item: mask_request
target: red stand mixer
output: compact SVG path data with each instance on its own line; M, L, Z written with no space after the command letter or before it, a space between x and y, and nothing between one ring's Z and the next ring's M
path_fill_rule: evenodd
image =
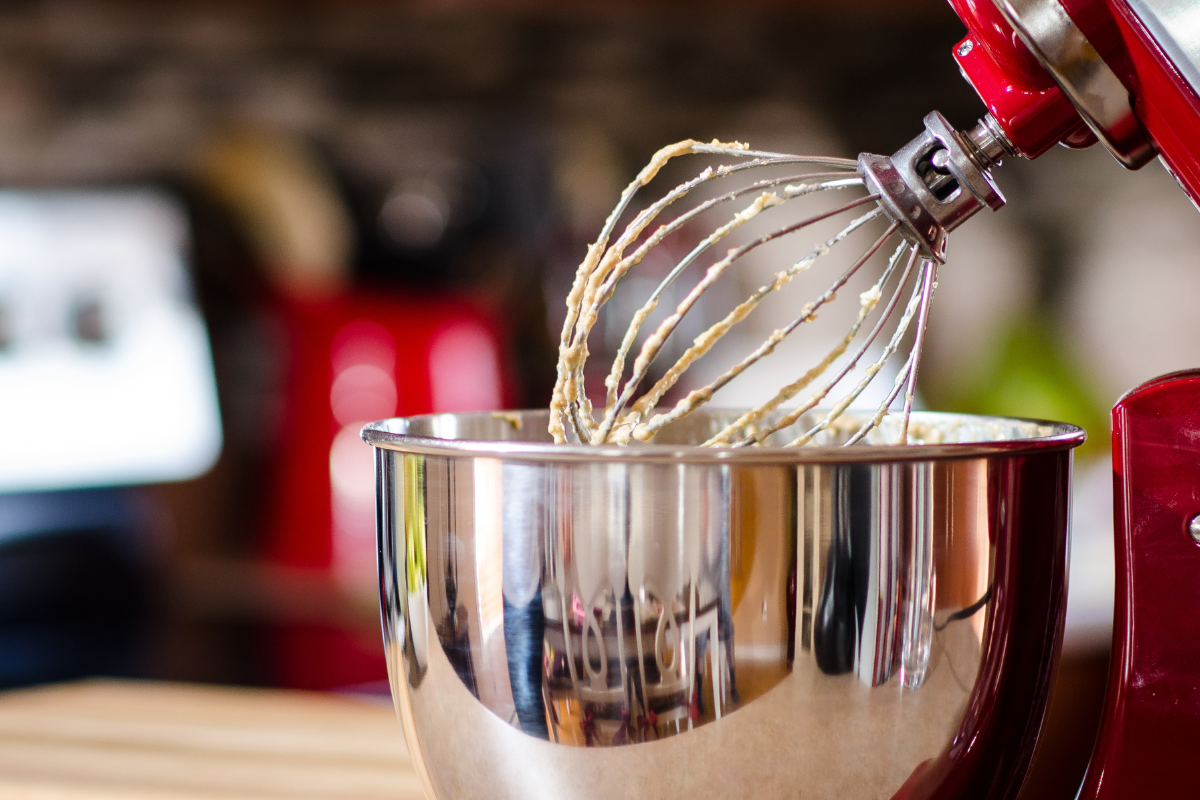
M1195 752L1200 733L1200 511L1200 373L1193 371L1161 377L1127 394L1112 411L1117 550L1117 586L1112 663L1103 724L1079 798L1200 797L1200 761ZM1011 154L1035 159L1055 143L1084 148L1099 141L1126 167L1137 169L1157 156L1200 209L1200 1L1177 0L949 0L970 32L953 50L954 58L991 113L979 124Z

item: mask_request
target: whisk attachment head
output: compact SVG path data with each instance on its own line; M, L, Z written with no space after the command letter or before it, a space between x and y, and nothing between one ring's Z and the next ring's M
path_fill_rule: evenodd
M998 127L985 118L971 131L964 134L955 130L940 113L935 111L924 117L925 130L890 157L868 154L859 155L858 168L870 190L880 195L880 203L888 217L898 224L904 237L919 246L926 257L944 264L947 235L985 206L995 210L1003 206L1006 201L991 177L990 168L1015 151Z

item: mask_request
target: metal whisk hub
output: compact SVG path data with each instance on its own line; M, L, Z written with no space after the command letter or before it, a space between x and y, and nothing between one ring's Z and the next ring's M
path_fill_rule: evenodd
M932 112L924 118L925 131L890 157L862 153L859 159L859 170L870 188L880 195L880 202L889 218L900 225L902 234L921 249L925 256L944 264L947 235L976 213L985 205L994 210L1004 205L1005 201L988 170L1012 150L984 121L966 136L954 130L940 113Z

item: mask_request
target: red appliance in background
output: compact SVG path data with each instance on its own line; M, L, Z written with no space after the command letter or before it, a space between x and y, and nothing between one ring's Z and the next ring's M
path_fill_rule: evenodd
M358 434L365 423L394 416L492 410L511 406L528 388L520 370L522 334L513 321L513 286L541 286L535 267L515 256L536 233L545 202L528 176L540 174L541 155L520 136L496 152L474 149L455 136L395 140L395 150L373 165L340 166L309 140L284 131L241 124L213 134L197 169L203 191L233 219L257 269L253 305L272 319L277 341L257 347L284 367L270 405L260 416L273 425L264 497L255 509L262 580L275 608L256 663L266 684L297 688L329 689L387 680L379 629L373 453ZM493 271L507 269L506 280L489 281ZM521 268L525 284L511 280Z
M321 301L283 300L278 309L287 333L287 403L265 515L265 558L276 566L327 573L351 606L362 606L364 619L374 620L377 595L373 454L358 435L363 423L382 418L438 412L467 412L507 407L513 392L503 362L502 328L482 310L455 295L417 294L357 289ZM386 680L387 671L377 625L361 627L290 623L277 626L270 637L269 667L273 684L295 688L326 689Z

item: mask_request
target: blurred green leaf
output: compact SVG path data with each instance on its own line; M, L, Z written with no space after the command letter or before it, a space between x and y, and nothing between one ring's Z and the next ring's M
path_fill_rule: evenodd
M1067 353L1055 327L1041 315L1016 318L1002 337L996 355L971 384L943 405L949 410L967 413L1035 418L1073 423L1088 431L1088 440L1076 453L1083 458L1097 456L1107 451L1110 437L1108 413L1095 398L1085 371Z

